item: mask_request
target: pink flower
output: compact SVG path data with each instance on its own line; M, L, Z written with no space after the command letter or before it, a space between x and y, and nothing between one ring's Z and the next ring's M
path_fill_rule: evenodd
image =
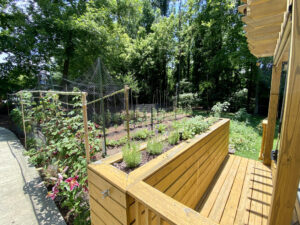
M48 192L47 197L50 197L53 201L57 195L59 191L57 187L58 187L59 184L57 182L52 188L52 192Z
M64 181L68 183L69 183L70 188L71 192L74 188L75 187L77 186L78 188L79 184L77 181L78 177L79 176L74 176L76 177L70 177Z

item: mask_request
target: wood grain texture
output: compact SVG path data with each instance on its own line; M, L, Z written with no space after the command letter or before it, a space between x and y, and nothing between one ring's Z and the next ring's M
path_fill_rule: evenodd
M292 15L292 23L291 40L289 62L286 92L284 114L282 126L280 146L279 151L280 150L273 193L270 214L268 221L268 225L282 225L289 224L291 221L297 193L299 181L300 173L299 167L300 163L300 153L299 149L300 143L300 88L300 63L299 65L300 57L300 4L298 0L293 0Z
M263 161L265 165L270 165L271 163L271 153L273 146L274 137L276 122L278 103L279 90L282 70L282 63L279 63L278 66L279 67L273 66L272 73L272 79L271 83L270 96L268 112L268 123L266 132L265 143L264 148Z
M267 218L265 215L268 211L270 207L270 201L272 189L272 181L270 168L265 166L260 162L249 159L238 157L240 156L229 155L229 159L225 161L216 175L214 182L212 182L198 208L200 214L222 225L254 225L263 224Z

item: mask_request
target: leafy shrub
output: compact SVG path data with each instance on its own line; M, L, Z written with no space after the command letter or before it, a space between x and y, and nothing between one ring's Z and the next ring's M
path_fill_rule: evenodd
M172 145L174 145L178 143L180 136L178 131L174 131L169 135L168 139L168 143Z
M239 121L246 121L250 116L250 114L248 114L246 109L244 108L239 109L234 115L234 118Z
M23 124L22 126L22 116L21 112L18 108L14 108L10 113L11 120L20 128L22 128Z
M213 106L211 110L213 111L215 117L220 117L222 112L226 112L228 109L230 105L230 103L226 101L222 103L218 102Z
M157 124L157 129L159 133L164 133L167 127L165 124L159 124L158 126Z
M149 154L154 155L161 154L161 153L163 149L163 143L155 139L148 141L147 145L147 149L146 149L148 153L151 153Z
M132 135L132 139L139 140L144 140L148 138L148 137L152 135L152 132L147 129L142 129L137 131Z
M139 165L141 161L141 153L137 144L133 143L129 144L131 145L127 144L122 148L123 159L126 164L127 167L132 168L133 168Z
M230 108L232 112L236 111L241 108L245 108L247 106L247 102L248 90L249 89L245 88L240 90L236 92L235 92L231 98L229 98Z
M195 104L195 100L197 97L198 96L193 93L184 93L186 94L181 94L179 95L178 106L181 108L186 108L190 107Z

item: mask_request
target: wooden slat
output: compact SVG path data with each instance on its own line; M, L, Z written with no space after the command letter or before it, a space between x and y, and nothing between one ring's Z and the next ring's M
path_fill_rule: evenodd
M102 219L97 216L91 209L90 212L91 220L92 224L97 225L105 225L105 224L102 220Z
M90 207L93 211L105 224L116 225L121 225L122 223L120 222L105 209L94 199L91 196L90 199Z
M125 193L120 190L111 184L107 181L100 177L101 176L96 175L94 171L88 169L88 180L98 188L102 190L109 190L110 192L110 197L114 200L118 202L124 207L126 207L126 197Z
M299 152L300 140L300 94L299 90L300 84L300 71L299 67L300 55L300 4L298 0L293 0L292 15L292 25L291 40L289 62L288 74L286 90L285 104L280 143L280 151L276 173L276 177L274 185L274 189L272 198L271 209L268 221L268 225L277 225L288 224L291 222L296 196L298 189L300 173L299 167L300 163L300 150Z
M235 157L230 156L228 160L226 161L224 169L223 167L221 173L218 177L216 177L217 180L215 184L210 186L213 187L210 192L210 190L209 189L208 197L205 201L201 207L200 212L200 214L206 217L208 217L210 212L219 193L222 186L226 179L230 169L234 161Z
M103 197L101 193L103 190L98 189L94 184L90 182L89 185L89 194L109 212L114 212L115 217L124 224L128 223L127 222L127 218L126 209L121 205L117 202L108 196L107 197Z
M259 4L255 5L249 4L248 9L248 13L246 14L253 18L262 18L262 17L275 15L279 13L284 13L286 9L286 1L278 0L272 0L272 1L271 5L270 2L266 2Z
M251 204L252 193L253 181L254 171L255 161L253 160L249 160L247 168L247 172L244 181L242 188L242 191L237 211L235 218L234 224L237 225L243 225L248 224L249 219L249 215Z
M263 185L263 214L262 225L266 225L267 224L267 220L269 215L269 211L271 202L272 191L273 189L272 174L269 168L261 164L260 163L261 168L264 172Z
M130 187L128 189L129 194L133 196L139 200L142 204L148 206L156 215L160 215L162 219L171 224L190 225L218 225L210 220L206 218L201 216L200 214L193 210L188 208L184 205L176 201L170 197L162 193L156 189L152 187L146 183L141 181Z
M193 148L193 151L189 151L183 154L182 151L177 152L177 151L170 153L171 156L172 154L172 161L169 161L168 164L163 167L150 175L145 181L150 184L153 185L157 184L162 179L173 170L179 166L181 162L185 160L192 155L200 148L204 145L212 138L213 138L225 129L229 129L229 120L223 120L217 123L218 124L213 125L209 132L200 135L194 140L198 140L205 137L205 140L203 140L199 143ZM157 163L162 163L164 159L160 159L162 160ZM191 143L191 149L194 144L195 143ZM175 148L181 149L181 147L177 147ZM220 127L223 126L225 127Z
M234 221L236 214L242 191L242 189L245 177L247 170L248 162L249 160L245 158L242 158L240 164L237 174L230 192L230 194L225 207L224 212L221 219L220 224L226 225L230 225L234 224Z
M197 204L199 200L200 199L211 182L211 181L218 170L228 152L228 147L226 139L229 136L225 137L224 143L219 146L224 149L223 151L219 150L218 150L214 153L215 157L211 157L210 160L206 160L204 164L198 169L197 173L194 173L192 177L185 184L175 195L174 197L175 199L192 208L194 208ZM195 184L198 180L200 184ZM195 194L197 195L195 198Z
M262 186L261 184L262 180L261 171L257 169L259 161L258 163L257 161L255 167L254 171L253 188L253 189L251 205L249 221L249 224L261 224L262 222L262 195L261 190L262 192Z
M168 189L172 189L167 192L168 195L173 196L173 193L178 191L179 187L180 189L180 184L182 185L183 184L192 176L199 166L198 167L197 163L204 163L207 158L209 157L210 153L217 151L220 144L225 144L220 142L225 139L221 137L226 133L224 132L219 135L216 135L216 138L210 141L193 155L189 158L183 162L163 179L159 183L155 185L155 189L156 188L164 192ZM212 148L213 145L216 149Z
M219 223L220 220L227 201L232 186L240 164L241 158L239 157L234 160L232 167L229 172L228 175L228 176L223 185L218 196L212 209L209 215L209 218Z

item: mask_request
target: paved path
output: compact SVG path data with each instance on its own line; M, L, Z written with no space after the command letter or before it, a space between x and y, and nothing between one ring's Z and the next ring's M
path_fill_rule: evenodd
M41 179L34 166L30 165L28 162L28 157L23 155L24 149L14 134L10 131L4 128L0 127L0 225L8 225L12 224L17 225L66 225L54 202L50 199L45 197L47 194L47 190L44 185L41 185Z

